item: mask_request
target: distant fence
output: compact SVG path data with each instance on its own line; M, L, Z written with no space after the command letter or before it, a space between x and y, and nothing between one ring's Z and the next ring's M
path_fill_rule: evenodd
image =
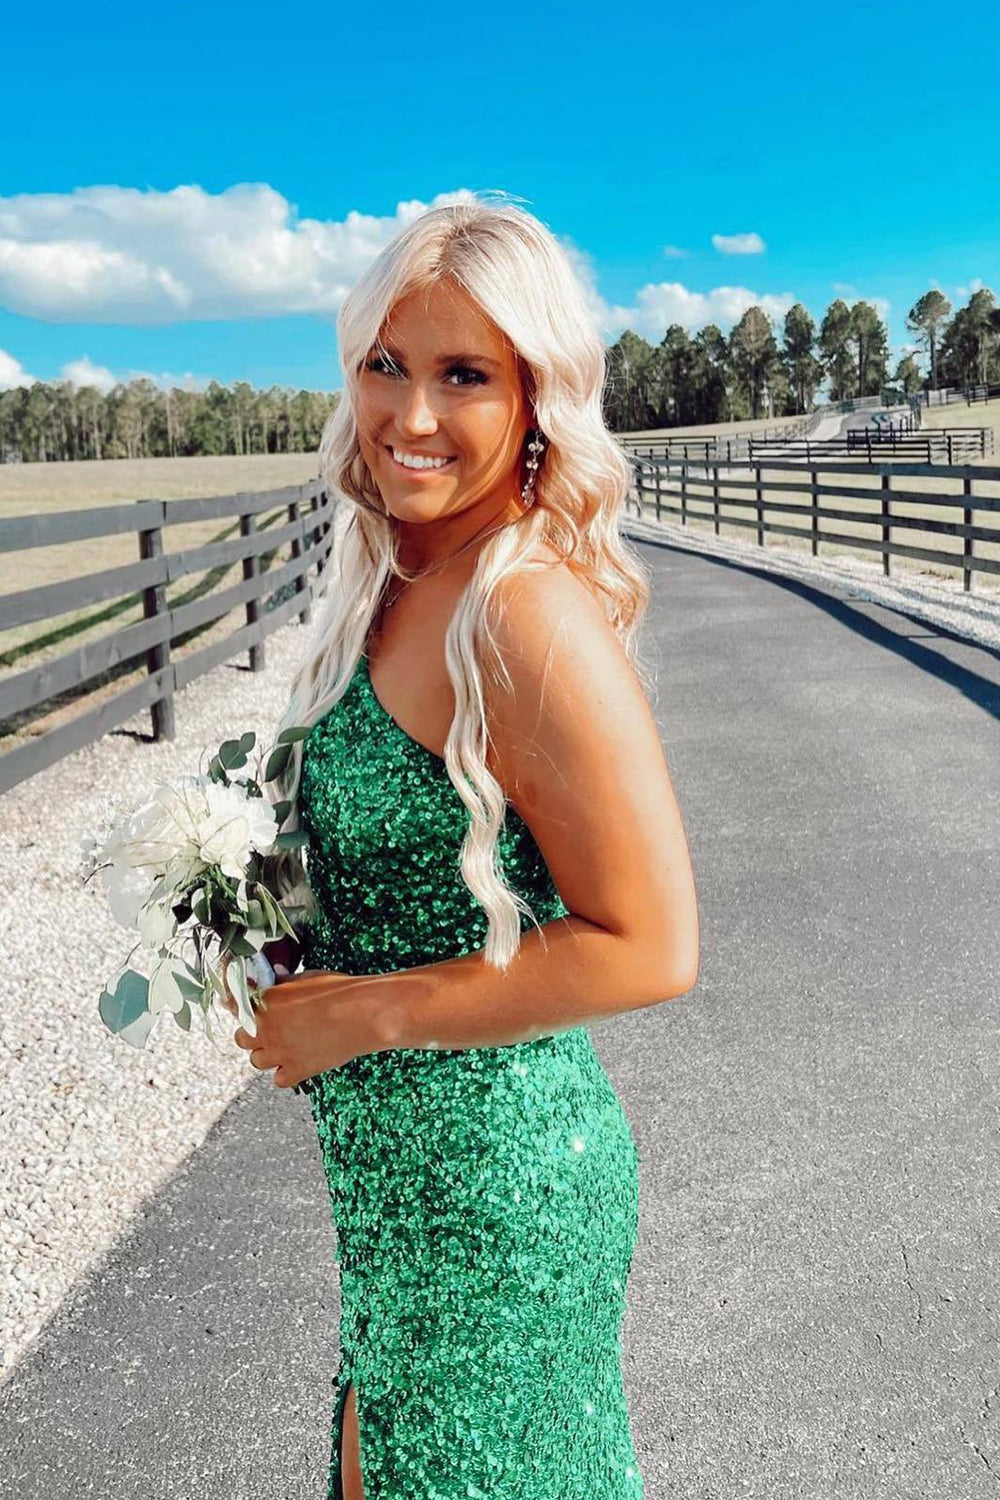
M913 408L922 408L959 403L971 405L977 402L985 402L1000 394L1000 384L975 383L964 387L946 387L935 389L923 389L911 395L907 398Z
M768 441L776 443L788 443L800 438L815 422L818 414L814 413L781 425L726 435L670 434L653 435L637 434L619 436L618 440L628 453L686 459L703 463L707 461L732 462L749 457L751 443L755 441Z
M872 463L881 462L889 452L916 463L952 465L986 457L993 453L994 436L992 428L964 427L915 431L907 428L865 426L828 439L802 439L784 443L751 440L747 459L752 462L772 457L798 458L807 464L820 458L855 457Z
M684 525L693 520L712 522L717 537L721 524L753 530L761 548L767 533L808 541L814 558L823 542L882 555L883 575L889 576L892 555L962 570L964 591L971 592L974 573L1000 574L1000 558L976 555L976 542L989 542L1000 548L1000 497L973 492L974 482L1000 483L1000 467L896 463L871 470L850 462L831 462L804 470L801 462L777 457L764 464L697 464L663 457L633 456L637 499L644 513L648 506L659 520L676 515ZM961 552L910 544L893 538L898 533L960 538ZM925 492L905 487L905 479L921 476L961 483L961 493ZM844 521L880 528L880 539L821 529L821 523ZM935 508L942 518L905 515L892 510L899 503ZM867 509L832 508L826 502L831 499L866 503ZM974 522L974 512L984 513L997 523L988 526ZM768 516L796 517L803 524L791 525ZM808 496L808 500L791 500L792 493ZM786 470L788 478L773 478Z
M306 623L316 588L308 573L314 566L321 575L332 544L332 504L319 481L265 492L167 501L154 500L0 520L0 554L8 563L3 573L12 576L11 553L134 532L139 561L0 596L0 651L3 631L109 600L128 602L128 595L141 596L143 619L0 680L0 730L15 716L25 716L61 697L86 698L112 678L146 668L144 678L64 723L0 754L0 794L106 733L145 708L150 708L153 739L174 738L174 693L238 653L248 652L250 671L264 670L264 639L294 616ZM240 562L243 580L175 607L167 603L166 586L186 575ZM164 550L163 537L168 527L214 519L238 520L240 537L213 541L171 554ZM174 659L171 646L180 638L207 627L237 607L245 611L245 623L213 643ZM290 556L275 567L273 553L287 545Z

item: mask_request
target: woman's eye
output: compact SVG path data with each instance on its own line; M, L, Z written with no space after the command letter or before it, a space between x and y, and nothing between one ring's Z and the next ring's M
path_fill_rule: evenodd
M483 373L468 366L454 366L448 372L449 379L452 375L462 375L470 377L469 382L463 381L459 383L463 384L469 383L474 384L483 383L487 378Z
M381 356L376 355L369 358L365 365L366 369L372 371L378 371L390 374L398 373L398 367L390 364Z

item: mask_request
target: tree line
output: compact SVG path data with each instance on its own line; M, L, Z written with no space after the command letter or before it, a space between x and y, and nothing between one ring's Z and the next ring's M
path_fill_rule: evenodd
M92 386L78 386L68 381L40 382L0 392L0 458L29 461L314 452L338 394L272 387L261 391L242 381L227 387L212 380L204 391L160 388L146 377L118 384L105 393Z
M609 350L609 376L605 392L605 416L613 431L630 431L793 416L812 411L820 387L827 381L826 400L876 395L890 387L906 396L922 389L1000 383L1000 310L990 289L975 290L966 305L953 313L951 301L936 288L922 295L907 314L906 327L927 350L931 370L924 377L912 352L900 359L890 376L888 328L873 305L860 299L850 306L840 297L830 304L818 327L802 303L796 303L785 315L779 341L770 316L757 304L748 308L727 337L712 323L691 336L678 324L670 325L657 346L627 329Z
M829 401L878 394L889 385L907 395L924 388L1000 383L1000 314L992 290L981 288L956 312L944 294L935 288L920 297L907 314L906 327L927 349L930 369L923 377L912 352L899 360L890 378L887 326L870 302L833 300L818 327L801 302L785 314L779 342L770 316L758 305L749 306L727 338L714 323L691 335L678 324L670 325L657 346L627 329L610 348L604 401L606 421L614 432L799 415L810 411L825 380ZM313 452L340 394L211 382L204 391L161 388L145 377L102 390L65 381L39 382L0 392L0 459L32 461L299 452Z

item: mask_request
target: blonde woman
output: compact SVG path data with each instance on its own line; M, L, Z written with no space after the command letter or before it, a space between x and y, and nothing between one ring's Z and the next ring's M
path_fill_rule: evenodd
M274 948L288 969L252 1036L240 1027L235 1039L278 1086L307 1090L322 1149L337 1236L342 1308L327 1496L332 1500L631 1500L644 1494L620 1369L620 1329L638 1222L638 1158L626 1115L589 1039L588 1024L681 995L695 986L699 959L697 902L687 843L638 660L636 633L648 599L648 578L618 532L630 467L601 417L606 355L565 252L545 225L513 203L470 196L417 217L385 248L344 301L338 324L345 390L321 442L321 475L349 509L314 653L297 675L283 725L304 725L279 794L293 805L283 827L308 832L307 854L284 850L273 871L283 895L305 883L313 906L300 925L301 951Z

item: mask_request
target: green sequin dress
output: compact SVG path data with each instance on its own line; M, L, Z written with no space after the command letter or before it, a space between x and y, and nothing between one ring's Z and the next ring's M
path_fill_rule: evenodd
M620 1331L638 1221L638 1157L628 1121L585 1026L527 1043L461 1050L398 1049L365 1056L304 1082L319 1135L337 1241L341 1294L340 1361L332 1382L333 1428L326 1500L342 1500L340 1447L345 1396L354 1382L365 1500L638 1500L645 1493L632 1439L621 1368ZM303 965L346 973L379 973L452 958L485 947L488 920L459 874L458 853L469 816L440 756L409 736L378 702L362 654L349 688L304 740L299 815L309 835L308 868L319 911L303 929ZM568 914L528 827L509 804L499 851L508 878L543 924Z

